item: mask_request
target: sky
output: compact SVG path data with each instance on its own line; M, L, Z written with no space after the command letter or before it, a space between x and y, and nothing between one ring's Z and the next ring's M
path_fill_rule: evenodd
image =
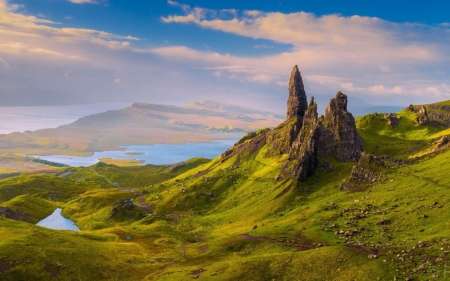
M381 0L373 1L314 1L308 0L280 1L142 0L0 0L0 107L13 106L61 106L97 103L123 103L144 102L179 105L209 99L277 112L285 112L289 76L293 66L298 65L303 77L307 95L325 102L341 90L350 97L349 102L364 105L404 105L433 102L450 99L450 4L448 0L410 1Z

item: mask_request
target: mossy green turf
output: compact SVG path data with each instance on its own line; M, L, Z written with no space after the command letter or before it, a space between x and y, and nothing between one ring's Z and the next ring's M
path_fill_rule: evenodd
M356 192L339 191L340 183L349 176L354 163L331 162L333 169L328 172L319 167L313 176L301 183L295 183L291 179L275 180L288 156L271 154L269 144L255 152L251 150L223 161L220 157L211 161L196 159L174 166L117 167L112 165L99 164L86 168L69 168L59 176L45 175L18 176L0 181L0 204L30 214L33 223L49 214L58 206L64 209L63 214L76 222L82 232L59 231L42 228L23 221L15 221L0 217L0 268L9 268L0 274L0 280L187 280L194 278L205 280L390 280L414 277L420 280L432 279L432 273L443 279L449 258L450 244L450 181L448 177L450 149L432 153L433 140L450 132L445 128L415 125L412 114L400 111L400 125L392 129L380 114L361 117L357 121L358 130L364 141L365 150L406 159L415 154L423 156L408 164L391 163L385 167L387 180ZM134 198L134 210L123 210L111 217L112 210L122 198Z

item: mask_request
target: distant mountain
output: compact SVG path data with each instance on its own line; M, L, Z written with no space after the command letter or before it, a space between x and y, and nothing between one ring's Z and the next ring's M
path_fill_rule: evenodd
M174 143L208 141L217 138L216 133L243 133L267 127L273 127L280 123L285 117L278 114L208 100L201 102L196 102L184 107L143 103L136 103L131 106L121 110L113 110L84 117L70 124L53 129L44 129L31 132L27 131L23 133L13 133L6 135L0 135L0 151L12 150L16 152L31 154L71 154L75 155L88 154L97 151L116 149L121 145L133 145L159 143Z

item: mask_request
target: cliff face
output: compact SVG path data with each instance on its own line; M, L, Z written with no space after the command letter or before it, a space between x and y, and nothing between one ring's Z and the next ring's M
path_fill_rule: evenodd
M323 120L320 135L320 140L319 153L322 157L326 158L331 156L338 161L346 162L347 161L358 161L361 155L362 149L362 142L356 129L355 119L352 114L347 111L347 105L348 101L346 95L338 91L335 98L331 99L330 103L326 109L325 116Z
M317 158L319 143L319 138L320 128L318 120L317 105L314 101L314 98L311 98L311 101L305 113L303 120L303 125L296 139L293 143L289 153L289 161L295 161L295 164L293 168L293 175L300 180L305 180L307 177L312 175L318 163Z

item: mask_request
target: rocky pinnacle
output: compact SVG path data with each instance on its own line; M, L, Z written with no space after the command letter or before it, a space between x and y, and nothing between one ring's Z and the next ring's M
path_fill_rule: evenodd
M289 84L289 94L287 106L287 119L303 117L308 106L307 103L306 95L301 75L298 69L297 65L295 65L291 73Z
M324 158L331 156L338 161L358 161L362 151L362 141L357 131L355 119L352 114L347 111L347 96L339 91L334 98L330 100L330 103L326 109L325 115L320 134L320 139L319 154Z

